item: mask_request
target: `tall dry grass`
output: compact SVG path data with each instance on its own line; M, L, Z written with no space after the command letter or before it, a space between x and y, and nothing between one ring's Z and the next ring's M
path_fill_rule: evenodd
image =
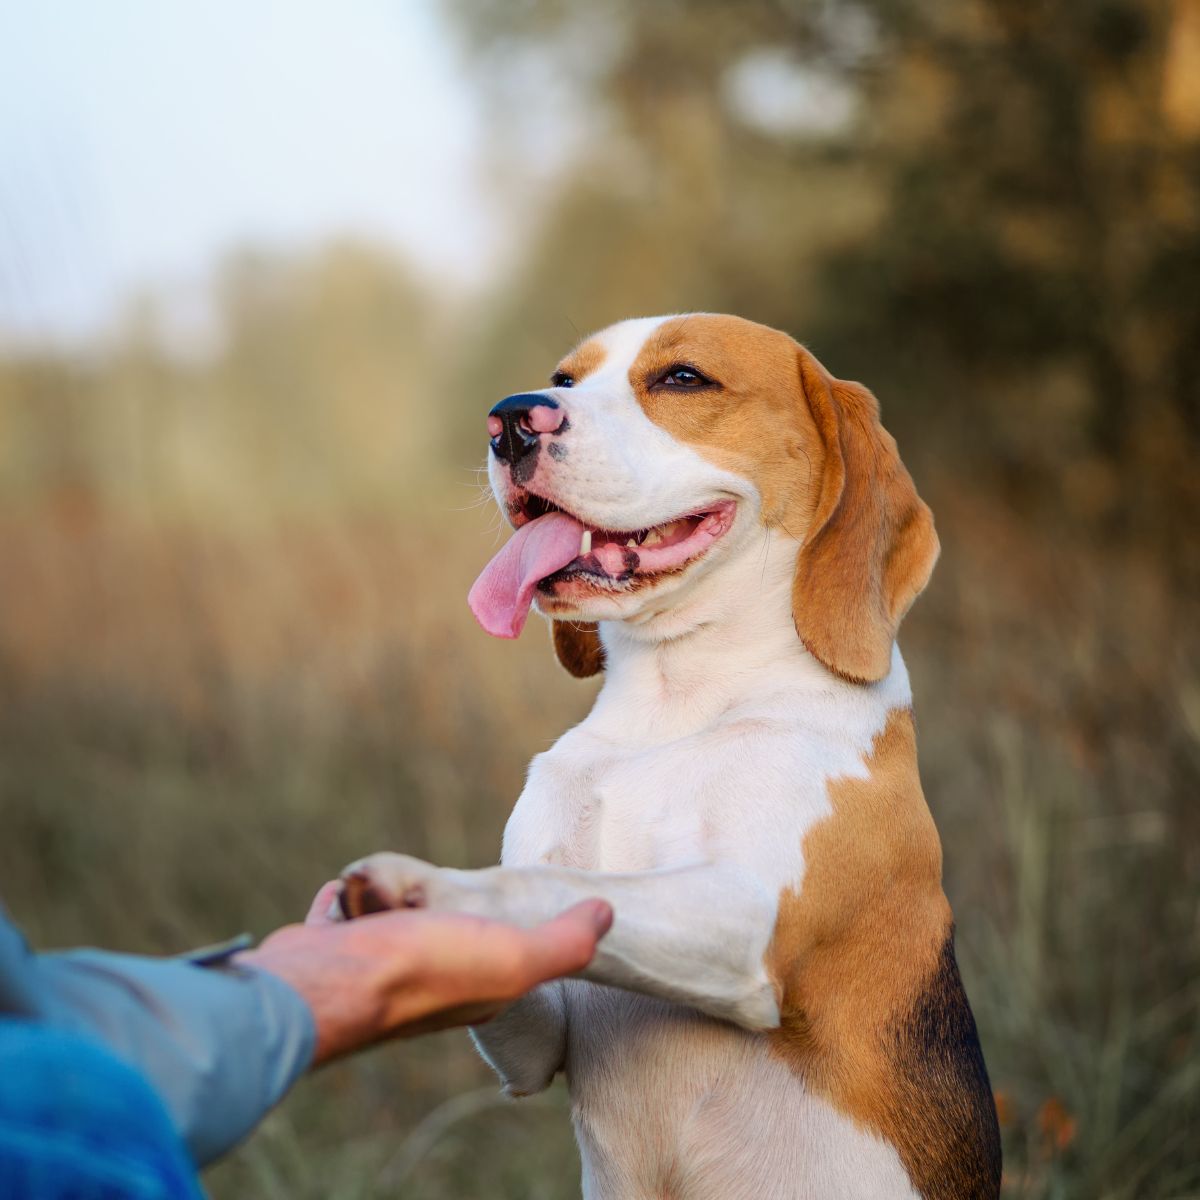
M298 915L318 883L363 850L393 845L445 863L491 863L526 760L585 710L592 689L560 674L536 624L517 645L493 643L478 631L462 603L466 587L498 536L485 510L456 511L443 491L420 513L284 521L241 532L124 512L79 493L42 501L0 519L0 794L3 895L36 942L168 952L247 928L261 933ZM958 916L959 950L1005 1124L1007 1197L1179 1198L1197 1194L1200 988L1196 944L1197 815L1193 787L1200 754L1200 671L1179 631L1181 614L1151 563L1037 541L1005 511L933 486L946 550L935 584L911 616L903 638L915 683L924 781L945 841L947 885ZM575 1196L577 1163L561 1092L520 1107L503 1103L459 1033L384 1049L306 1080L250 1143L208 1178L214 1196Z
M530 753L585 707L588 690L547 669L548 647L532 636L516 648L492 645L476 628L462 598L474 564L496 542L491 517L443 512L431 527L371 520L280 525L244 535L117 514L77 495L0 519L0 813L0 872L5 900L37 945L93 944L135 951L170 952L245 928L260 934L299 915L314 888L347 861L374 848L393 845L441 862L480 866L496 860L501 830ZM209 1180L214 1195L342 1196L405 1195L487 1195L498 1178L512 1195L572 1195L574 1146L559 1104L512 1113L495 1092L462 1035L446 1035L331 1068L306 1084L250 1145ZM451 1153L461 1134L494 1161Z

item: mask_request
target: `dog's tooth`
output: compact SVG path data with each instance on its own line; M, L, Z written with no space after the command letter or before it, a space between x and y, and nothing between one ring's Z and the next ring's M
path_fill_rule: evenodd
M627 548L636 548L638 544L635 538L631 538L627 540L626 545Z
M592 546L592 531L586 528L581 535L580 552L580 556L586 556L591 552Z
M642 546L647 546L656 545L664 539L660 528L657 527L650 530L646 535L642 542Z

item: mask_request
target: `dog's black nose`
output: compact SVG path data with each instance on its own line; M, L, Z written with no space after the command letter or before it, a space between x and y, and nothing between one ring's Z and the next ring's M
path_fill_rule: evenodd
M556 400L539 393L523 393L510 396L493 407L488 416L488 426L492 449L498 458L514 466L528 455L537 450L540 434L557 432L563 427L565 416Z

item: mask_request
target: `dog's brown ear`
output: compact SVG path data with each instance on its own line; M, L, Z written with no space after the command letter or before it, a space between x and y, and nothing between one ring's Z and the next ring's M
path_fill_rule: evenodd
M595 622L577 622L553 620L552 625L552 639L556 655L563 667L573 676L580 678L588 678L601 672L604 667L604 653Z
M940 550L930 510L918 496L911 477L900 460L894 439L881 426L877 399L860 384L834 380L807 351L800 350L800 382L825 455L813 519L798 556L792 599L795 627L806 648L834 673L855 682L874 682L889 674L893 641L902 618L927 583Z

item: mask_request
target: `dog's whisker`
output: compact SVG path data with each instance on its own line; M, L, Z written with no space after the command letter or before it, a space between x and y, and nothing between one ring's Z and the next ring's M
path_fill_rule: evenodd
M765 584L766 567L768 562L771 536L773 531L768 527L765 532L760 573L760 586Z

